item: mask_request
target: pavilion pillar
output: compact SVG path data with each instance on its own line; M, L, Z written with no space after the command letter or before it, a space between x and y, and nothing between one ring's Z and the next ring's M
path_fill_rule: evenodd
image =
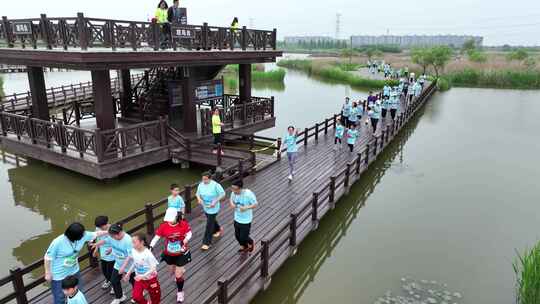
M239 64L239 97L241 103L245 105L251 101L251 91L252 77L251 64ZM247 115L245 106L242 111L242 123L244 123L248 115Z
M44 71L42 67L27 67L27 71L32 102L32 116L39 119L49 121L50 118L49 113L48 103L44 75Z
M93 70L91 73L93 88L94 107L97 126L101 131L107 130L115 128L115 113L111 90L111 82L109 70Z
M190 74L191 70L185 66L182 70L182 84L183 92L182 90L183 103L182 110L183 112L184 132L191 133L197 133L197 106L194 100L194 82ZM201 119L205 119L202 116Z
M132 95L133 97L131 79L131 74L129 69L121 69L118 74L120 79L121 91L121 109L122 117L126 116L127 109L132 101Z

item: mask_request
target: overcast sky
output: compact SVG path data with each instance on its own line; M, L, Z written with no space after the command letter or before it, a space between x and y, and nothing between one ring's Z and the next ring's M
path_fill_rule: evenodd
M336 14L341 13L341 38L346 38L353 34L379 35L388 33L393 34L467 34L484 36L484 45L540 45L540 0L451 0L447 1L435 0L376 0L372 1L356 0L333 0L329 1L309 0L181 0L181 6L188 7L188 23L193 24L200 24L205 21L212 25L229 25L234 16L239 17L241 25L249 26L251 23L255 28L266 29L277 28L280 40L287 35L317 35L336 36ZM49 16L74 16L78 12L82 12L89 17L146 20L153 14L158 1L142 0L25 0L21 1L1 0L0 14L13 18L39 17L39 13L45 13Z

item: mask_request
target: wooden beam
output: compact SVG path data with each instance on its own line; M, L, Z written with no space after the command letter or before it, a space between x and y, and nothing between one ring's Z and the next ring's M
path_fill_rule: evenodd
M93 87L93 94L97 128L102 131L115 128L115 120L114 107L112 99L110 74L108 70L96 70L91 72Z
M50 119L49 112L44 74L43 67L27 67L27 71L32 101L32 111L33 117L44 120L48 121Z

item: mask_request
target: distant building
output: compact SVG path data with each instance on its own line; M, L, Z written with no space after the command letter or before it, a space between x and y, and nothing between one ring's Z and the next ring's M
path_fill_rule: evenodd
M404 35L406 36L390 35L373 36L363 35L359 35L357 36L351 36L352 47L357 47L373 45L395 45L404 48L419 47L424 46L428 47L441 45L452 46L460 49L464 43L472 39L479 48L483 43L483 37L478 36L460 35Z
M292 44L309 43L314 42L312 43L321 42L331 42L335 41L335 39L331 37L325 36L288 36L284 37L284 42L287 44Z

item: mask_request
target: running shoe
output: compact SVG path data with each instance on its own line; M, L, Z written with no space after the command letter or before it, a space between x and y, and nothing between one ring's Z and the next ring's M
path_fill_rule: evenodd
M210 246L208 245L202 245L201 250L205 251L209 250Z
M255 247L255 243L251 244L248 244L248 248L247 250L250 254L251 253L254 251Z
M109 294L112 295L116 294L114 293L114 289L111 287Z
M222 235L224 230L223 231L223 227L222 227L219 229L221 230L213 234L213 237L217 238L221 236Z
M293 176L291 175L289 175L288 178L291 182L293 178Z
M110 303L113 304L119 304L125 301L126 300L126 296L124 296L126 295L122 296L123 297L119 299L115 299Z
M184 292L182 291L183 292L178 292L177 295L177 303L183 303L184 301Z
M110 288L111 287L111 283L109 281L105 281L101 286L101 288L105 290L106 289Z

